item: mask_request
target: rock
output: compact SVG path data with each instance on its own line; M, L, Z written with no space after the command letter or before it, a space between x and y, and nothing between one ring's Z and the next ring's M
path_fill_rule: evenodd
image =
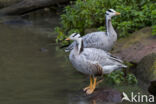
M146 89L148 88L148 89L151 94L155 94L156 82L156 36L154 36L152 35L152 31L151 27L146 27L132 34L131 34L127 37L119 39L114 46L113 50L112 51L113 55L114 55L120 58L125 61L135 63L133 69L136 69L131 71L135 74L139 81L139 84ZM149 86L150 83L150 88Z
M153 54L150 54L144 57L138 64L136 69L136 73L137 77L146 82L150 82L151 81L156 80L156 53L151 53Z
M122 94L118 91L111 89L98 89L88 98L93 101L108 102L113 102L118 103L116 102L121 102L122 96Z
M23 1L21 0L0 0L0 6L1 8L9 6L16 3L20 1Z
M48 7L54 5L61 3L68 2L70 1L68 0L23 0L21 1L16 3L10 6L4 8L0 10L0 15L21 15L34 11L39 9Z
M148 89L149 92L155 96L156 96L156 80L155 80L153 81L152 81Z
M124 60L125 61L136 63L137 63L145 56L152 53L156 53L156 36L152 36L152 31L151 27L148 27L144 28L132 34L131 34L127 37L119 39L114 46L112 53L117 56Z
M77 104L85 104L89 102L92 104L101 103L99 104L103 103L101 104L105 103L110 104L108 103L115 104L119 102L121 102L122 96L122 94L118 91L113 89L107 88L101 88L99 89L100 88L96 89L93 93L94 94L88 95L86 95L85 92L79 91L81 92L77 92L73 95L72 93L69 97L70 99L71 97L70 102L72 104L72 103Z

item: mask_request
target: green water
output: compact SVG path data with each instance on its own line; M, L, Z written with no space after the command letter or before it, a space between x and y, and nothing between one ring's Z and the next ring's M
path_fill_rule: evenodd
M83 99L83 94L82 90L88 83L88 77L81 74L76 71L68 61L68 55L62 50L57 47L55 41L56 36L51 32L45 30L47 29L40 28L33 26L20 26L8 25L0 24L0 104L91 104L91 101ZM118 86L119 87L115 89L120 89L123 91L135 91L141 88L135 87L131 87L123 86L122 87Z

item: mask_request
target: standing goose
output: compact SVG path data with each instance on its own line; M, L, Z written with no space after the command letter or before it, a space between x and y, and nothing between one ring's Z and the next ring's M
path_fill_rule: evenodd
M87 48L96 48L101 49L107 51L111 50L114 43L117 39L117 34L114 29L111 22L111 17L118 15L119 15L121 14L112 9L108 9L110 10L106 11L105 18L106 16L106 32L101 32L103 31L98 32L94 32L87 34L86 35L82 37L84 43L84 47ZM75 40L71 45L70 45L64 50L67 52L71 51L76 44Z
M75 68L79 71L85 74L90 75L90 85L88 87L84 88L84 92L85 90L87 94L89 94L93 93L93 92L96 87L96 82L97 78L94 76L99 75L106 74L110 73L115 70L118 69L125 68L128 66L125 66L121 60L115 57L111 56L111 54L107 52L100 49L92 48L84 48L83 45L83 41L79 34L73 34L68 38L65 40L72 40L76 41L76 45L74 47L71 51L69 57L70 61L74 67Z

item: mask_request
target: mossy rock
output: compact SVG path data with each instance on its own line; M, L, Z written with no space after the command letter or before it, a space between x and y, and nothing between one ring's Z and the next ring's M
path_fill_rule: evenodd
M145 82L149 82L155 80L156 80L156 53L151 53L153 54L150 54L144 57L138 64L136 69L136 73L137 77L141 79L141 80Z
M150 27L146 27L142 29L137 31L132 34L131 34L127 37L119 39L118 40L114 46L112 53L116 56L121 58L123 60L128 62L139 63L143 57L144 57L152 53L156 53L156 36L152 36L152 28Z

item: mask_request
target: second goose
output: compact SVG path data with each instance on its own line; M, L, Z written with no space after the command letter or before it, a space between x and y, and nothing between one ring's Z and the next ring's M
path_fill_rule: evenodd
M106 32L101 31L97 32L94 32L87 34L86 35L82 37L83 41L83 44L85 48L96 48L101 49L107 51L111 50L114 43L117 39L117 34L114 29L111 22L111 19L113 16L120 15L120 13L115 11L116 10L110 9L107 11L106 12L105 16L106 20L105 18L106 22ZM70 45L64 50L67 52L71 51L76 44L75 40L71 45Z

